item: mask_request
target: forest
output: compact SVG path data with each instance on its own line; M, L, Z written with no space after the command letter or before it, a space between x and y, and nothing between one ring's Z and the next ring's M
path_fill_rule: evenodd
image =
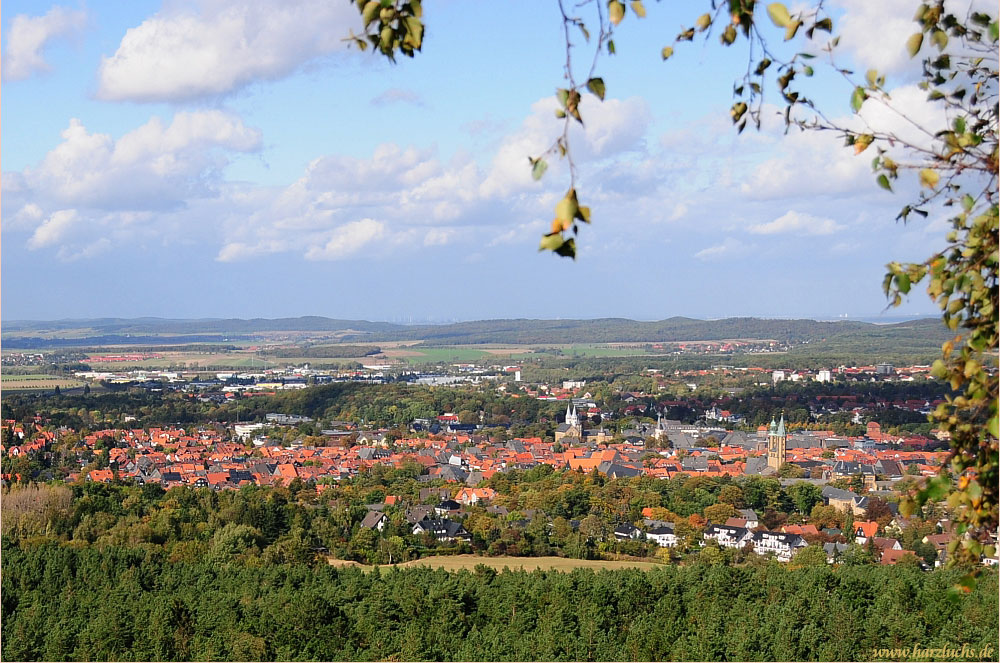
M706 564L638 570L552 572L496 571L483 567L457 573L428 569L361 570L255 560L243 564L206 559L171 563L162 551L119 547L77 549L49 544L27 548L4 546L2 611L4 660L668 660L873 660L881 648L970 646L980 660L994 660L997 649L997 585L994 571L967 596L948 593L960 574L956 571L921 572L912 568L857 567L785 569L773 562L754 567L711 566Z

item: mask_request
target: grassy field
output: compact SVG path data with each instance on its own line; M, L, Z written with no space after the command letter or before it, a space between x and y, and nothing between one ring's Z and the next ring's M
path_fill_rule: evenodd
M614 347L604 344L548 345L529 345L517 346L509 345L493 347L471 348L466 346L410 347L406 349L406 356L399 357L412 364L440 362L473 362L485 359L498 361L504 359L516 360L558 356L557 349L563 356L602 357L619 357L643 355L648 354L645 350L638 348Z
M644 355L649 354L643 349L638 348L616 347L611 347L603 345L573 345L561 350L567 355L579 355L587 357L620 357Z
M39 374L30 374L26 375L0 375L0 387L5 390L52 390L57 386L61 389L68 389L85 386L85 382L81 380L63 378L58 376Z
M400 568L422 567L441 568L449 571L470 570L481 564L497 570L510 569L557 571L566 572L581 568L593 570L635 568L646 570L664 566L653 562L626 561L585 560L554 557L490 557L471 555L454 555L429 557L392 566ZM338 566L353 566L368 570L374 568L349 561L330 559L330 564ZM380 568L392 568L386 564Z
M456 347L436 347L420 348L412 347L407 349L409 356L403 357L408 363L415 364L446 362L474 362L493 355L486 351L458 346ZM418 357L415 353L420 353Z
M161 357L134 361L113 361L109 362L93 361L86 362L96 371L108 370L112 371L136 369L160 369L187 368L192 370L235 369L257 369L272 368L277 365L276 361L263 359L259 356L251 357L248 353L230 352L209 353L201 352L163 352ZM94 359L99 359L101 355L96 355Z

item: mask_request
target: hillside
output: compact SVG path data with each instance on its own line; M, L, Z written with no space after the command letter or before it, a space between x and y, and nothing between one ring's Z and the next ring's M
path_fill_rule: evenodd
M142 345L255 340L255 335L272 332L334 333L344 342L419 341L435 345L460 345L493 343L518 344L707 341L729 339L769 339L785 343L821 343L830 349L879 348L888 344L909 349L924 349L938 345L951 335L938 319L923 319L883 325L854 321L823 322L805 319L730 318L718 320L701 320L683 317L647 322L618 318L572 320L497 319L438 325L405 326L390 323L310 317L267 319L216 319L182 320L152 318L39 321L15 321L4 323L3 342L6 348L43 348L117 344Z

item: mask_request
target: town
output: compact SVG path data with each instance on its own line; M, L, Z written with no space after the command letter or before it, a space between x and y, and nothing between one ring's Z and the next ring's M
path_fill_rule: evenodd
M523 381L521 365L453 364L431 374L378 365L352 370L312 370L307 365L254 372L184 373L180 371L81 372L77 375L111 398L140 397L207 411L219 419L193 425L136 425L138 411L103 415L83 409L48 417L42 413L3 420L4 485L55 478L70 485L156 486L170 496L175 490L286 490L304 504L342 510L344 523L335 534L307 540L312 554L376 564L429 554L560 555L600 559L624 555L667 562L717 554L738 562L753 554L795 564L813 556L832 564L866 555L875 563L890 565L908 561L927 569L945 564L954 528L942 503L907 516L899 508L920 479L937 475L949 455L946 435L923 424L898 425L899 421L921 421L944 400L923 366L896 368L887 364L809 371L717 366L707 369L645 372L636 378L649 390L616 390L606 382L570 379L555 383ZM389 390L400 400L341 419L305 415L288 398L330 399L358 390L363 402ZM606 486L642 496L601 504ZM571 507L561 498L572 490L583 495ZM468 401L456 411L430 408ZM997 564L996 555L982 555L982 564ZM877 416L897 423L882 428ZM260 412L275 403L285 410ZM414 406L415 393L428 401Z

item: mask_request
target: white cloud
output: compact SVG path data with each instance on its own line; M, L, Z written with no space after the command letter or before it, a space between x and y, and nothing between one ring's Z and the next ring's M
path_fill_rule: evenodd
M694 258L704 261L719 259L728 255L736 254L742 251L744 247L742 243L731 237L725 239L723 243L704 248L694 254Z
M34 250L58 243L77 220L77 210L61 210L54 213L37 228L28 241L28 247Z
M59 259L68 260L89 257L115 246L159 236L160 241L183 241L206 234L205 217L184 213L237 188L224 181L222 172L233 152L252 152L260 147L260 132L246 127L238 117L219 111L178 112L167 125L157 117L117 139L107 134L92 133L78 120L72 119L61 135L62 141L35 166L3 175L5 229L31 233L26 243L30 249L54 248ZM227 203L227 209L246 209L251 203L241 203L238 189Z
M221 262L233 262L267 254L276 253L285 250L286 246L281 241L261 241L251 245L241 242L230 242L224 245L220 250L217 256L217 260Z
M224 228L227 241L217 259L225 261L253 255L283 251L301 251L306 258L317 260L338 259L357 252L351 250L363 230L375 232L375 226L349 226L361 220L378 219L382 240L378 252L411 251L419 247L451 243L476 234L489 236L487 241L510 241L522 237L526 218L532 221L549 216L566 180L560 178L558 162L542 182L532 180L527 156L538 153L559 134L560 126L552 114L556 101L548 99L537 102L519 130L502 139L492 163L483 170L467 155L458 155L449 162L440 161L434 151L389 144L379 145L368 159L326 155L311 162L302 177L248 216L235 217ZM602 111L597 101L583 110L589 125L573 137L582 163L591 159L608 159L637 147L648 122L648 111L641 100L605 100L610 110Z
M61 247L56 256L61 260L67 262L84 259L92 258L109 251L113 245L112 241L107 238L100 238L92 242L86 243L81 248Z
M157 117L115 141L110 135L89 132L78 119L73 119L62 134L63 142L50 151L38 166L24 170L24 195L37 205L46 200L64 207L91 207L101 209L162 209L181 206L192 197L211 195L221 177L221 169L228 161L220 151L250 152L260 147L260 132L246 127L239 118L220 111L198 111L177 113L167 126Z
M439 246L448 244L453 238L456 232L452 229L438 228L432 228L424 234L423 243L424 246Z
M178 101L225 94L259 80L273 80L289 74L305 63L346 47L343 39L351 29L360 30L360 19L353 3L324 0L286 0L276 3L269 0L198 0L164 10L127 31L114 55L102 59L98 75L98 97L111 100L154 101Z
M837 26L840 37L839 49L849 51L861 67L874 68L885 74L897 74L908 69L920 72L919 59L911 59L906 49L906 40L913 33L919 31L919 25L912 20L917 4L911 0L881 0L874 2L867 0L835 0L834 4L843 8L845 12Z
M18 80L27 78L36 73L48 71L50 67L42 54L44 47L53 39L82 31L87 21L87 13L82 10L72 10L56 5L43 16L16 15L13 19L8 30L6 51L3 60L3 76L9 80Z
M845 227L828 218L822 218L792 210L772 221L765 223L752 225L748 229L750 233L767 235L792 233L799 235L829 235Z
M881 147L900 163L912 163L914 155L904 156L907 144L923 149L929 149L935 141L934 134L948 126L949 122L943 105L927 101L927 93L913 84L891 89L887 100L872 97L865 101L857 114L831 117L832 125L860 132L889 134L895 137L894 143L878 141L858 156L834 131L794 131L783 137L773 136L769 157L753 166L740 185L740 192L752 199L805 198L843 194L878 194L870 164L876 148Z
M336 260L348 257L356 253L370 243L384 236L386 231L385 224L369 218L348 223L330 232L325 245L310 248L306 253L305 258L313 260Z
M571 126L569 136L573 158L581 164L615 156L642 147L641 140L650 124L650 110L645 100L635 97L624 100L610 99L601 102L586 94L580 102L580 111L585 123L582 128L574 122ZM487 197L504 196L534 187L528 156L536 157L552 146L562 131L562 121L553 116L558 104L554 97L547 97L533 104L531 113L524 121L519 129L504 139L494 156L489 173L482 183L480 194ZM563 166L557 155L547 155L551 177Z
M925 38L921 56L911 58L906 48L906 41L911 35L920 31L920 25L913 20L918 3L913 0L834 0L833 4L842 8L844 12L836 27L840 38L838 51L846 51L850 53L861 69L875 68L882 74L901 75L911 78L920 74L922 57L934 50ZM995 17L997 13L996 0L947 0L946 9L962 19L970 10L987 13Z
M795 198L809 198L820 195L833 195L861 189L865 185L875 186L871 180L870 160L855 156L853 152L843 147L843 141L829 133L807 131L791 133L775 143L771 152L772 156L756 165L740 185L740 192L752 199Z

